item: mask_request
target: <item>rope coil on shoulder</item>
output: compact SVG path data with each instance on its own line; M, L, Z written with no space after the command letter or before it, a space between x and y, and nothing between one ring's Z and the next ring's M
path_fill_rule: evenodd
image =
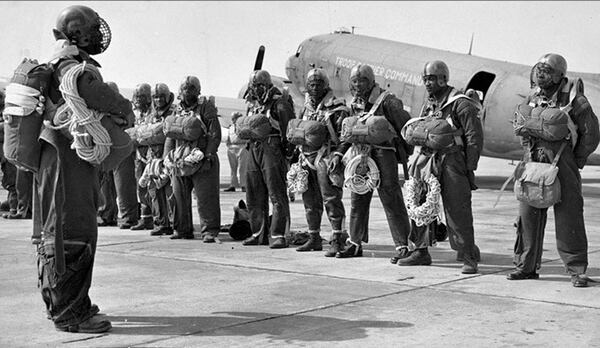
M80 158L94 165L99 165L110 153L112 142L109 134L105 127L101 124L101 120L106 114L88 108L84 99L79 96L77 85L77 80L80 75L86 71L90 72L97 79L102 80L101 76L97 68L84 62L68 69L63 78L59 87L65 101L65 106L58 109L54 120L55 126L52 126L48 120L44 122L46 126L52 129L58 129L67 128L73 137L73 142L71 146Z

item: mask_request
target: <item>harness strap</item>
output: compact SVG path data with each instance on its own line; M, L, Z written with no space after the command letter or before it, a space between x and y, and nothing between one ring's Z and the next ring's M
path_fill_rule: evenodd
M387 91L385 91L379 95L374 104L370 110L366 115L361 116L358 120L362 122L366 122L370 117L374 116L375 113L385 98L389 95L391 95L391 92Z

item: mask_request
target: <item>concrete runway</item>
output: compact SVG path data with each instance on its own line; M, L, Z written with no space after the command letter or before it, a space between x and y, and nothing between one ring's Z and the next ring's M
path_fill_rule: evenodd
M404 347L421 345L427 347L600 346L600 286L593 282L589 288L573 288L556 251L553 216L550 211L540 280L509 281L504 278L511 271L517 206L511 191L505 192L497 207L493 207L499 188L514 167L507 161L483 158L476 176L480 189L473 193L476 240L482 252L479 274L463 276L447 241L430 250L433 258L432 266L401 267L388 263L394 252L382 206L376 194L371 206L370 243L364 246L364 257L349 259L324 258L322 252L297 253L293 247L273 251L266 246L243 246L223 232L219 237L220 243L205 244L200 240L171 240L167 237L151 237L148 231L119 230L115 227L101 227L90 296L113 325L112 331L104 334L72 334L55 331L51 322L46 319L43 303L37 287L35 247L30 244L31 220L0 220L0 309L0 347L62 346L67 347L232 347L327 346ZM589 244L589 276L600 281L600 167L589 167L584 170L585 214ZM243 192L221 193L222 224L231 223L234 203L245 197ZM306 222L300 197L291 206L292 230L304 230ZM222 187L228 187L229 169L224 145L220 148ZM324 238L330 235L325 219L322 228ZM349 193L345 192L344 203L349 214Z

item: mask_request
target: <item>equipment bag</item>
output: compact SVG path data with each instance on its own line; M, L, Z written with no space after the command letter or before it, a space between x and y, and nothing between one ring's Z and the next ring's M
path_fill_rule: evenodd
M136 140L138 144L144 146L148 146L164 144L166 137L163 131L163 124L159 122L159 123L148 124L144 124L137 126L135 131L136 135Z
M529 136L549 141L559 141L565 139L569 134L569 115L559 108L537 107L533 108L529 105L525 104L521 104L516 108L514 126L516 136Z
M310 150L315 150L321 147L326 142L328 131L326 126L322 122L311 120L293 119L289 121L287 131L287 138L289 142L295 145L303 145L308 146Z
M237 121L236 134L242 139L262 140L269 136L271 132L272 128L271 123L269 119L266 115L262 114L254 114L240 117Z
M41 146L38 140L44 117L36 108L42 95L47 98L53 70L51 64L39 64L37 60L31 60L25 57L15 71L6 90L6 106L4 112L5 123L3 151L7 160L18 167L35 173L39 168Z
M535 208L547 208L559 202L561 198L561 189L560 182L557 178L558 170L557 163L567 143L563 143L552 163L530 162L519 162L515 170L514 175L515 179L514 190L517 200L524 202Z
M179 140L194 141L206 134L206 128L200 119L195 116L180 116L172 115L166 117L163 126L163 131L165 136Z
M460 132L454 129L454 128L445 118L423 117L410 119L403 127L401 131L401 134L408 144L414 146L424 146L433 150L440 150L453 144L456 136L458 136Z

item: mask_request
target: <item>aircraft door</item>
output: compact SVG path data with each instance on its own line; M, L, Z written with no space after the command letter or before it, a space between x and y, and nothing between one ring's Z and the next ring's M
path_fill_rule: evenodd
M484 107L481 117L482 117L482 123L485 124L486 119L486 113L485 111L487 103L486 97L490 88L496 77L495 74L484 71L479 71L472 76L465 88L465 92L470 89L474 90L477 94L481 102Z
M484 152L496 154L504 154L505 157L519 158L521 151L518 137L515 136L512 123L516 106L523 101L525 97L529 94L529 76L525 76L514 74L498 77L492 85L491 84L484 94L482 123L484 131ZM483 85L473 85L470 84L467 86L480 87Z

